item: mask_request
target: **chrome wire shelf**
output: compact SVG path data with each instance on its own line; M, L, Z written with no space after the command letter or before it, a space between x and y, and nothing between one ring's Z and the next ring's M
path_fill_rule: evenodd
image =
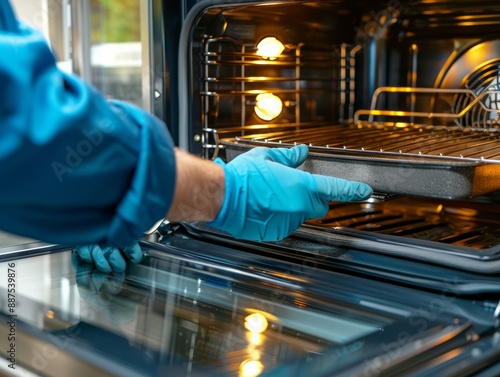
M366 156L378 158L396 159L400 158L429 159L467 161L481 163L500 163L500 128L480 129L440 126L426 126L420 125L359 122L357 125L337 125L299 130L295 130L236 137L233 139L239 143L250 144L254 146L280 147L287 147L299 144L305 144L309 146L311 152L316 152L330 154Z
M270 129L266 130L245 129L246 133L234 137L235 142L272 147L307 144L312 152L331 154L364 156L393 159L404 158L466 161L478 163L500 163L500 126L499 122L500 110L490 99L498 97L500 91L486 90L478 94L469 89L446 89L399 87L382 87L377 89L373 95L370 110L357 110L354 115L354 124L340 124L311 127L297 127L278 131ZM418 111L382 110L378 108L381 102L381 97L384 93L409 95L411 101L417 101L416 95L431 96L425 102L428 109L438 107L437 103L454 104L457 96L468 96L467 105L458 112L452 112L449 106L445 112ZM482 117L472 124L463 125L463 119L471 119L470 112L479 109ZM438 118L446 120L440 124L416 123L417 120L433 120ZM447 95L446 101L438 96ZM415 108L412 102L408 108ZM361 121L360 117L368 117Z
M484 253L493 249L496 254L500 249L500 237L499 220L487 205L470 205L471 208L462 208L459 203L444 203L440 201L425 200L415 201L402 197L390 202L378 203L331 203L329 212L324 218L311 220L307 223L320 227L331 228L341 228L364 232L371 232L391 236L396 236L449 245L451 250L469 252L476 256L478 252Z
M372 97L370 109L364 110L356 110L354 117L354 123L359 123L361 116L367 116L369 122L374 122L375 118L383 116L394 118L399 118L403 122L414 123L414 119L423 119L427 120L438 119L452 121L458 126L463 127L488 128L494 126L499 125L500 115L500 101L499 99L500 91L496 90L484 90L477 92L471 89L417 88L419 87L379 87L375 91ZM392 109L379 109L381 94L404 94L408 95L407 107L411 109L415 108L416 97L420 95L426 95L431 97L426 103L426 111L412 111ZM441 110L436 110L442 103L451 105ZM451 100L441 99L446 96L451 96Z

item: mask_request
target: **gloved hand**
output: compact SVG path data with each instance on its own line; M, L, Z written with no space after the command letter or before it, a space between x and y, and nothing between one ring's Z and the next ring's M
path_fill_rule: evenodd
M77 285L79 287L84 287L98 292L102 290L114 295L119 293L122 289L123 284L125 281L125 271L104 273L101 270L97 269L95 263L90 263L82 259L76 249L72 253L72 264L76 272L75 276Z
M372 193L371 187L363 183L350 181L342 179L311 174L297 169L307 158L308 148L304 144L291 148L255 148L237 157L226 165L219 159L215 162L224 166L225 176L225 198L220 211L216 218L208 225L226 232L237 238L261 241L276 241L287 237L305 221L312 218L323 218L329 210L328 201L350 201L367 199Z
M126 268L126 261L123 254L127 257L130 262L134 263L138 263L142 260L143 254L142 250L137 242L122 250L114 246L103 246L95 244L80 246L78 246L74 249L81 259L88 263L94 263L99 270L103 272L112 272L110 271L123 272Z
M82 259L75 248L72 254L72 264L76 271L76 284L81 298L89 304L89 307L97 313L103 313L111 320L113 324L119 324L127 322L134 318L139 300L139 298L134 296L131 292L124 289L126 276L124 272L116 272L104 273L96 268L95 263L89 263Z

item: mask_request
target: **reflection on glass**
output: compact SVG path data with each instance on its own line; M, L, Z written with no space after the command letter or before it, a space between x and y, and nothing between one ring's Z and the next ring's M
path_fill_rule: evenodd
M257 360L245 360L240 366L240 370L239 377L255 377L262 373L264 366Z
M268 325L268 322L264 314L260 313L261 312L257 312L247 316L245 319L245 328L251 332L254 333L259 334L263 332L267 329Z
M323 304L305 309L296 305L293 300L277 302L274 290L258 281L235 280L221 273L214 272L213 267L181 261L162 253L161 259L150 256L140 265L131 266L127 274L111 275L101 273L90 266L76 263L70 250L16 260L17 273L19 277L17 295L18 319L73 344L77 344L110 360L119 360L123 366L147 375L158 375L159 369L165 372L159 375L192 376L217 376L224 375L255 376L335 345L345 344L362 336L378 331L381 325L380 320L367 315L353 314L340 307ZM0 282L0 295L7 298L5 280ZM0 263L0 275L5 276L6 263ZM5 313L8 308L5 301L1 301L0 310Z
M265 338L262 334L248 331L246 335L246 338L250 345L257 346L263 345L262 344Z

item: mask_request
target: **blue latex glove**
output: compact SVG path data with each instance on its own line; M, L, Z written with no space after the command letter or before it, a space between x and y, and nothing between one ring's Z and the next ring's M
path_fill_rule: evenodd
M114 246L103 246L95 244L80 246L76 247L74 250L82 260L88 263L93 264L102 272L109 272L113 271L117 272L121 272L125 271L127 263L123 255L124 253L130 262L134 263L138 263L142 260L143 254L142 250L137 242L123 249L120 249Z
M208 225L226 232L237 238L260 241L275 241L285 238L298 228L305 221L312 218L322 218L328 213L328 201L352 201L367 199L372 193L371 187L363 183L350 181L342 179L311 174L294 168L299 166L307 159L308 149L304 144L291 148L255 148L246 153L240 155L225 165L220 159L215 162L224 166L225 174L225 197L221 210L215 219Z
M119 324L127 322L134 319L137 307L140 300L138 296L132 297L130 290L124 289L126 282L125 280L126 276L125 272L117 272L105 273L97 269L95 263L89 263L82 259L75 249L72 254L72 263L75 270L76 283L80 297L88 303L90 308L95 310L96 314L101 312L111 319L114 324Z
M82 259L77 248L72 253L72 264L75 270L76 283L78 287L82 287L91 288L96 291L100 291L102 288L111 294L118 294L122 289L125 279L125 271L117 272L113 272L105 273L98 269L94 263L90 263Z

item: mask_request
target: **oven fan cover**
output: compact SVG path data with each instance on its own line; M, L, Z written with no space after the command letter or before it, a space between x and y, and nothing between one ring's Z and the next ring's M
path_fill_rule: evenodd
M455 121L459 126L464 127L490 128L499 126L500 112L500 58L498 58L479 66L464 79L461 87L472 90L478 96L483 95L477 104L473 104L474 99L469 96L464 94L460 94L456 96L452 105L452 111L457 113L471 105L471 110L466 113L463 117L459 118Z

